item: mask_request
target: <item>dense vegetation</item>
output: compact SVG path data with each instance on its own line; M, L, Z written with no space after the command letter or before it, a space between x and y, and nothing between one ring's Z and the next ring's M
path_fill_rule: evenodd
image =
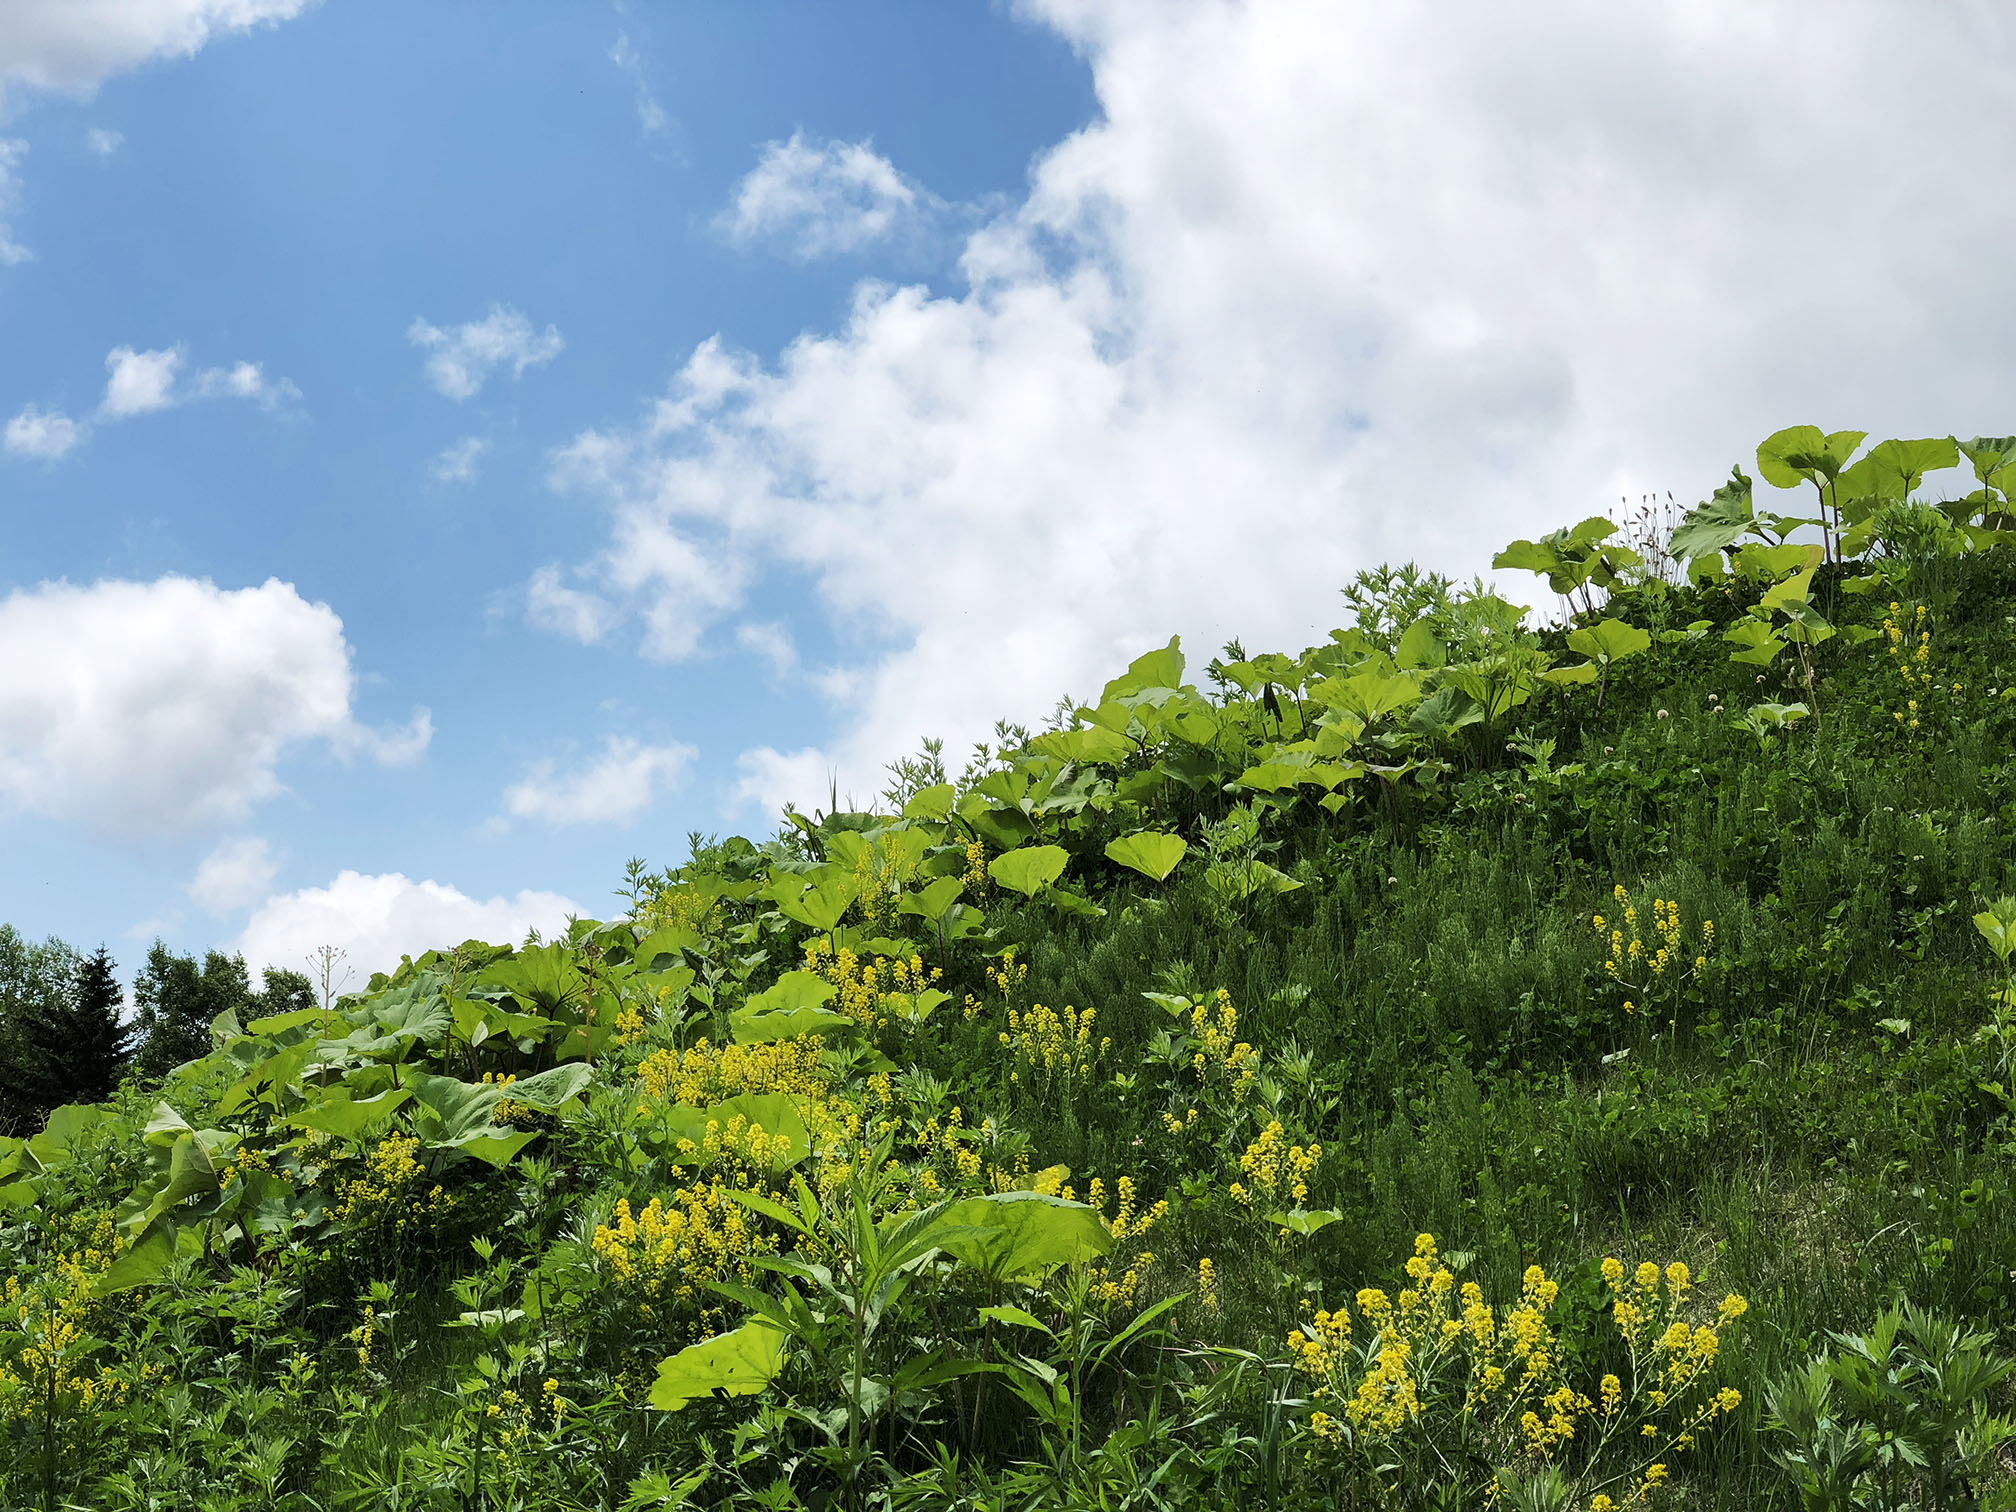
M575 922L561 939L430 951L346 994L290 978L222 1004L195 1059L165 1065L159 1039L199 998L184 972L117 1093L0 1145L0 1502L104 1508L1197 1507L1957 1507L2007 1503L2004 1330L2016 1295L2016 1201L2008 1183L2015 1093L2016 555L2003 540L2016 440L1887 442L1799 427L1759 449L1764 480L1818 498L1807 519L1760 509L1742 472L1682 522L1591 520L1502 554L1570 600L1567 623L1532 631L1516 606L1411 568L1365 574L1345 592L1352 625L1302 653L1226 653L1195 674L1173 641L1037 732L1004 727L955 782L928 744L871 811L798 814L768 843L696 841L684 866L631 869L617 920ZM1922 480L1967 453L1979 486L1952 502L1919 503Z

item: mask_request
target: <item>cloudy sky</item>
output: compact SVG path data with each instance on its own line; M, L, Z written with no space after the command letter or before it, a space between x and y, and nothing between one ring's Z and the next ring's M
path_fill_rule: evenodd
M1013 4L306 0L7 0L0 27L0 919L137 960L152 937L288 965L327 942L376 967L406 949L606 910L625 857L680 861L688 831L768 833L781 801L876 790L880 765L934 733L961 750L1000 716L1033 718L1178 631L1199 661L1228 637L1294 650L1338 623L1338 585L1383 559L1477 572L1501 543L1654 491L1699 499L1771 429L1802 422L1908 435L2014 430L2016 23L1997 3L1708 3L1031 0Z

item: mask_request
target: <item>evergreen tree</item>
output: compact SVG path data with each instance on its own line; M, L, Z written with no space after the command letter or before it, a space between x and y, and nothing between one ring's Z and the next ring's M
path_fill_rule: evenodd
M192 956L177 955L157 938L133 987L137 1011L134 1026L140 1041L134 1065L145 1077L161 1078L177 1066L208 1053L212 1045L211 1024L223 1011L234 1010L241 1020L259 1015L259 998L252 992L243 958L210 951L200 967Z
M60 1046L65 1102L96 1102L110 1096L132 1059L132 1029L122 1021L123 991L116 974L117 966L102 943L92 955L79 962L64 1039Z

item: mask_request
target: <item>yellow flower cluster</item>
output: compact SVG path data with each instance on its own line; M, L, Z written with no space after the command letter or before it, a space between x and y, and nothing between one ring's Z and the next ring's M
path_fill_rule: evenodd
M704 1107L747 1093L785 1093L814 1098L825 1098L830 1083L820 1061L821 1043L816 1037L806 1037L749 1045L729 1043L716 1047L703 1038L684 1051L661 1050L646 1058L638 1067L638 1077L649 1097L685 1106Z
M232 1160L219 1175L219 1188L227 1188L254 1171L271 1172L270 1158L267 1153L252 1146L241 1144L235 1152Z
M108 1212L89 1217L81 1215L57 1226L51 1237L57 1245L43 1276L25 1281L16 1273L0 1284L0 1421L55 1412L63 1417L122 1404L130 1393L132 1380L109 1365L91 1369L87 1357L96 1345L89 1332L105 1305L96 1297L96 1285L125 1247Z
M1222 1308L1222 1300L1214 1262L1208 1257L1201 1257L1198 1262L1197 1281L1197 1291L1200 1302L1208 1309L1215 1312Z
M423 1195L419 1192L427 1174L417 1158L419 1140L414 1136L394 1132L381 1139L366 1156L364 1176L344 1181L338 1188L339 1201L332 1215L337 1223L361 1227L386 1226L400 1233L418 1227L454 1206L454 1198L438 1183Z
M592 1252L608 1267L616 1282L642 1299L647 1317L652 1303L680 1305L699 1302L701 1317L716 1310L703 1282L732 1279L747 1283L753 1278L752 1256L776 1251L776 1240L753 1221L750 1212L728 1195L734 1184L716 1179L677 1189L667 1198L654 1197L639 1211L634 1212L627 1198L619 1200L609 1223L596 1226L591 1241Z
M1017 1081L1025 1070L1047 1081L1054 1078L1079 1079L1089 1076L1111 1044L1110 1038L1095 1037L1096 1009L1067 1007L1059 1012L1037 1003L1025 1013L1009 1008L1007 1018L1009 1028L998 1036L1002 1046L1011 1050L1019 1068L1010 1078Z
M969 894L978 897L983 893L989 881L985 845L976 838L965 847L966 870L961 874L961 880Z
M1228 990L1219 988L1211 1002L1194 1004L1191 1014L1191 1035L1197 1046L1192 1056L1192 1066L1199 1076L1208 1080L1218 1078L1228 1082L1235 1094L1242 1094L1254 1084L1259 1071L1259 1055L1251 1045L1237 1039L1238 1014Z
M1921 700L1928 698L1934 690L1934 675L1931 668L1932 652L1926 605L1918 605L1907 630L1902 604L1891 601L1883 625L1887 654L1900 679L1904 708L1893 712L1893 723L1911 730L1920 728ZM1915 642L1909 639L1915 633Z
M872 929L894 914L903 887L916 877L918 859L887 835L863 846L854 863L852 873L857 889L857 898L864 923Z
M1638 910L1625 886L1618 884L1611 890L1621 916L1608 918L1600 912L1590 917L1598 936L1607 938L1608 951L1603 968L1607 976L1621 984L1651 990L1672 971L1676 980L1683 971L1696 976L1706 969L1715 938L1714 920L1701 920L1698 946L1690 961L1685 945L1679 901L1654 897L1650 932L1640 931ZM1626 1002L1626 1011L1635 1011L1635 1004Z
M1526 1268L1517 1300L1495 1311L1474 1281L1458 1285L1431 1235L1419 1234L1398 1295L1367 1287L1354 1300L1368 1337L1363 1348L1353 1348L1353 1322L1345 1309L1314 1311L1288 1338L1290 1361L1299 1373L1314 1382L1309 1428L1319 1441L1365 1448L1405 1432L1459 1436L1494 1465L1598 1464L1614 1438L1635 1446L1636 1468L1606 1470L1599 1486L1628 1488L1623 1507L1638 1507L1666 1480L1666 1457L1693 1447L1699 1430L1736 1410L1742 1397L1734 1388L1706 1389L1706 1377L1718 1356L1719 1334L1748 1310L1744 1298L1731 1294L1704 1320L1692 1303L1692 1278L1685 1264L1643 1264L1630 1273L1616 1258L1603 1260L1600 1272L1613 1294L1613 1317L1630 1354L1630 1370L1601 1376L1593 1398L1565 1378L1563 1349L1551 1317L1560 1289L1538 1265ZM1586 1503L1592 1512L1620 1512L1616 1500L1602 1492Z
M1240 1156L1239 1166L1245 1181L1232 1183L1231 1194L1235 1200L1250 1207L1256 1200L1270 1206L1288 1196L1298 1206L1308 1200L1309 1181L1323 1153L1321 1145L1313 1143L1305 1147L1288 1143L1282 1123L1277 1119L1270 1122Z
M920 1164L915 1178L920 1188L934 1200L945 1195L983 1195L989 1190L986 1163L981 1152L982 1131L966 1128L963 1109L955 1105L943 1121L933 1115L912 1137Z
M646 902L637 919L637 927L640 940L665 929L684 929L703 936L714 926L720 899L690 883L660 889Z
M1101 1219L1113 1240L1113 1247L1104 1258L1090 1268L1091 1297L1102 1304L1135 1305L1156 1255L1142 1245L1146 1236L1170 1214L1169 1203L1164 1199L1144 1209L1140 1204L1136 1185L1131 1177L1121 1177L1114 1186L1118 1209L1110 1219L1104 1213L1107 1197L1104 1183L1096 1176L1089 1184L1086 1201L1100 1211Z
M493 1120L500 1124L512 1124L537 1118L536 1110L502 1097L493 1111ZM500 1074L493 1071L486 1071L482 1077L482 1084L504 1088L516 1083L517 1077L515 1073Z
M831 1006L867 1028L886 1028L892 1017L903 1023L913 1022L913 1009L917 996L934 986L942 977L942 968L927 968L921 956L870 956L864 961L851 947L841 947L836 951L828 938L821 937L807 944L805 969L822 976L838 990Z

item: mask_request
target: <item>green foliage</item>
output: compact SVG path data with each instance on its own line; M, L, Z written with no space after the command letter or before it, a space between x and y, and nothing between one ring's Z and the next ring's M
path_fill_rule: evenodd
M624 877L625 914L525 948L464 941L348 983L271 973L257 995L232 960L154 954L141 974L153 1060L102 1104L55 1106L0 1147L0 1504L281 1508L1423 1506L1962 1506L2007 1498L2001 1328L2016 1300L2016 903L2015 561L2001 535L2016 444L1966 442L1978 498L1921 498L1946 450L1814 432L1767 441L1763 477L1817 490L1822 524L1758 509L1742 471L1661 545L1593 520L1507 552L1568 586L1576 617L1537 628L1498 596L1407 567L1362 575L1345 595L1356 622L1301 650L1228 648L1193 685L1179 644L1156 647L1038 734L1005 725L955 780L933 747L898 767L874 812L793 814L770 840L694 838L687 862ZM1470 1283L1498 1341L1552 1341L1485 1394ZM16 939L12 981L66 982ZM1692 1269L1612 1272L1606 1256L1652 1252ZM1647 567L1665 548L1691 561L1686 583Z

